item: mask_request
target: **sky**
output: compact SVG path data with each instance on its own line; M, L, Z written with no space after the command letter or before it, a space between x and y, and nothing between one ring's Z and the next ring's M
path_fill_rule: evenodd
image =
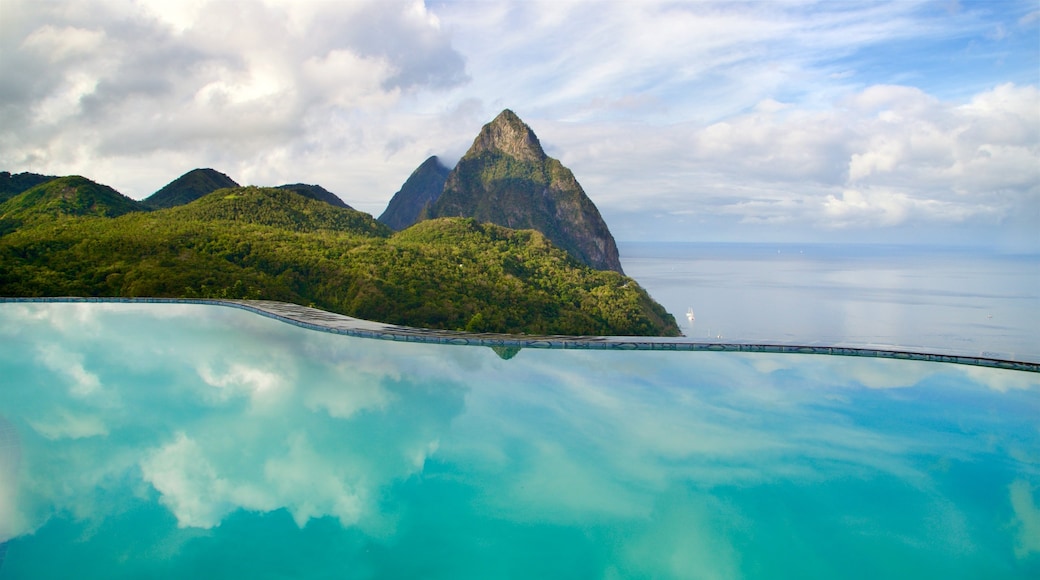
M431 154L451 165L465 152L480 129L504 108L513 109L538 135L547 153L571 169L619 241L840 242L953 244L1040 252L1040 5L1035 1L766 2L353 0L343 1L220 0L0 1L0 171L86 176L140 200L194 167L212 167L243 184L317 183L377 217L410 173Z

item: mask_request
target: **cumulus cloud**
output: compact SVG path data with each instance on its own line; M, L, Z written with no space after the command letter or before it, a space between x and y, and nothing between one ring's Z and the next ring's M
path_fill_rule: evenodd
M84 359L81 354L69 352L59 345L53 344L39 345L37 352L37 359L49 369L65 377L70 382L69 393L80 398L88 397L99 393L102 387L99 377L94 373L87 370L84 366Z
M336 116L366 111L378 114L415 89L451 87L465 81L464 62L422 2L305 3L279 2L103 3L86 10L71 3L13 3L5 6L4 75L25 80L23 88L7 88L0 118L7 130L0 154L2 164L30 169L41 166L86 171L99 158L166 162L180 152L196 158L200 164L209 159L242 162L244 157L261 157Z
M586 181L586 188L600 192L605 207L648 209L665 201L665 213L731 217L746 224L781 224L824 231L844 229L866 230L921 224L971 227L1010 224L1032 212L1040 201L1040 98L1037 88L1002 85L976 95L968 104L945 102L911 87L873 86L835 100L832 108L812 110L796 105L765 100L749 112L706 125L688 124L664 127L627 127L623 136L607 126L575 131L562 148L561 156L584 174L600 175L602 180ZM631 169L635 167L652 167L649 180Z
M384 343L312 333L234 309L201 307L189 305L91 304L94 313L78 324L104 330L105 341L75 330L70 304L43 304L5 309L5 316L22 329L18 365L5 356L5 372L14 377L27 377L4 400L4 411L14 413L29 450L23 454L14 428L0 432L0 466L14 469L15 454L29 458L23 464L18 503L5 504L16 485L0 477L0 512L10 517L0 529L3 538L32 531L58 512L89 520L117 513L153 489L182 528L214 528L236 509L262 512L286 509L301 527L314 518L333 517L345 525L375 530L383 526L378 508L382 488L422 470L428 458L438 452L439 441L452 417L461 409L463 392L442 369L453 367L455 356L433 356L420 345L399 345L414 354L400 361L382 356ZM444 379L435 387L412 384L419 373L432 373ZM156 325L141 324L141 318L161 321L162 339L153 335ZM140 482L127 484L140 472Z
M238 453L230 449L203 445L183 432L178 432L172 441L161 446L142 460L141 468L144 479L160 493L160 502L169 508L181 527L211 528L216 526L231 512L236 510L263 511L285 508L291 513L298 526L303 527L310 519L331 516L336 517L344 527L355 525L365 509L371 509L369 498L357 495L365 492L360 482L372 475L353 472L352 465L333 462L313 448L303 433L289 435L287 452L283 455L272 453L260 458L261 466L253 463L256 459L237 457Z
M458 158L480 128L504 107L514 108L537 131L548 151L570 167L622 239L711 236L728 229L740 240L785 232L828 239L842 233L906 230L945 229L950 235L989 228L976 237L1012 230L1026 241L1040 216L1035 7L1026 2L1004 4L1002 11L940 9L930 2L835 3L513 2L231 2L201 0L186 2L112 2L85 9L78 3L6 2L0 74L20 81L0 87L0 169L87 174L140 199L191 167L214 166L244 183L318 182L360 209L378 214L414 168L431 153Z
M842 396L840 385L858 389L855 381L864 380L872 387L913 386L941 369L910 364L908 376L899 376L900 367L866 360L855 369L840 373L846 361L803 357L795 362L778 355L715 356L703 353L680 357L653 353L541 352L512 381L518 388L474 389L467 398L467 413L455 420L452 443L440 445L440 459L471 465L475 475L502 492L481 497L483 503L500 516L521 521L573 522L648 516L661 498L678 480L706 487L759 485L787 481L807 482L821 477L821 466L839 463L856 472L886 473L917 485L927 481L927 475L905 458L909 455L936 452L936 442L873 432L842 419L831 405L821 402L821 392L835 398ZM943 453L961 453L946 443ZM799 386L793 390L783 376Z
M21 443L15 426L0 414L0 544L7 541L22 531L25 524L24 517L17 508L18 491L21 457Z
M103 436L108 434L108 430L103 420L96 416L76 414L67 409L59 408L48 416L38 420L29 419L28 423L31 427L46 438L52 440L64 438L78 439L88 437Z
M1040 391L1040 380L1034 375L1027 373L1020 373L970 367L963 370L965 374L999 392L1006 392L1010 390L1031 390Z
M254 491L248 488L240 489L218 475L212 464L207 461L197 443L180 432L174 441L160 448L142 461L141 468L143 476L161 495L160 501L174 513L181 527L211 527L216 526L227 513L239 507L256 510L267 507ZM229 503L233 495L236 502Z
M310 389L305 397L305 405L312 410L322 409L335 418L346 419L361 411L384 409L396 397L380 385L380 381L385 375L362 372L351 373L352 377L348 385L316 385Z
M1014 515L1013 525L1016 529L1017 535L1014 551L1016 556L1021 559L1026 559L1040 552L1040 507L1035 503L1033 487L1025 479L1017 479L1009 486L1010 500Z
M508 29L493 53L473 57L474 84L483 89L481 71L497 62L517 62L504 86L485 89L499 97L485 101L489 109L531 86L554 88L529 95L518 111L535 126L548 150L568 164L607 216L631 239L675 229L675 237L712 235L726 227L754 237L756 231L814 231L824 238L838 231L868 231L927 225L965 232L981 227L1017 229L1022 234L1036 223L1040 191L1035 67L1026 58L1002 69L1018 82L1004 82L996 72L983 81L979 69L998 70L963 53L955 74L919 71L916 56L901 54L888 60L905 64L905 70L882 62L896 46L926 46L956 37L972 38L990 28L977 12L938 13L918 3L873 4L860 10L831 9L817 4L627 4L611 10L577 2L548 12L536 6L510 6L456 15L466 30L482 30L459 40L460 50L487 45ZM955 95L934 74L948 74L962 83ZM1011 21L1018 43L1027 43L1032 32ZM866 75L856 67L869 68L889 75ZM523 22L513 31L503 22ZM653 215L639 222L641 212Z
M90 407L63 384L64 372L35 357L39 344L60 333L47 318L5 308L3 315L24 325L22 337L0 354L10 375L41 377L37 384L15 383L2 401L8 424L0 418L0 468L20 462L16 503L3 470L0 477L0 539L29 533L56 516L111 537L140 519L122 517L156 500L178 523L140 540L145 548L153 541L173 561L186 534L205 534L218 541L252 513L286 512L301 528L316 519L338 522L349 534L406 550L447 517L461 525L488 523L509 533L538 524L580 525L594 542L606 535L618 574L668 575L687 568L692 553L722 575L739 569L740 522L759 518L778 527L815 549L813 526L791 526L797 511L775 513L776 494L822 482L836 513L855 520L856 530L897 521L906 537L925 538L946 557L973 539L972 512L948 499L946 475L931 464L936 459L977 467L979 460L1028 463L1012 446L1026 447L1036 436L1025 389L983 386L999 374L985 368L964 377L939 364L751 354L533 350L506 362L486 348L376 341L313 332L237 310L202 306L183 307L171 318L165 305L99 306L88 324L101 328L105 346L92 354L99 382L118 392L121 405ZM1025 534L1017 553L1030 558L1036 548L1028 539L1035 521L1035 490L999 469L989 501L1006 507L1009 489L1015 518L1007 529ZM52 439L34 417L61 417L65 409L89 408L108 430L105 437L76 436L69 428ZM256 394L284 389L290 381L292 394L261 414L244 402ZM894 501L876 514L876 502L847 502L846 485ZM444 515L435 504L445 491L466 499L468 509ZM65 352L82 352L98 339L71 332L62 337ZM973 413L972 397L980 397L998 413ZM936 404L935 391L951 395L958 405ZM159 337L145 320L153 314L164 330ZM646 560L649 552L670 554L664 562ZM127 356L143 359L130 371L122 363ZM879 429L879 408L914 419L886 415ZM871 391L866 388L908 387L908 391ZM229 391L227 398L208 397L210 391ZM739 507L726 493L742 493ZM59 313L65 305L39 305ZM970 507L993 514L989 504ZM980 439L959 432L988 433Z
M215 389L211 397L217 400L227 400L239 395L248 396L254 405L271 405L283 398L291 388L291 382L275 371L237 362L227 365L225 370L216 370L208 361L201 364L196 370L205 383Z

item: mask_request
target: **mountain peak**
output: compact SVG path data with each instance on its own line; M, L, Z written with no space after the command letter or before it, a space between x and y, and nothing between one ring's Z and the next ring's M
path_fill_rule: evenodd
M498 151L522 161L540 162L546 160L546 155L533 131L511 110L505 109L489 123L484 125L467 155L480 153L486 151Z
M507 109L482 128L470 149L446 178L442 191L422 217L468 217L514 229L535 229L577 260L594 268L623 273L615 241L598 210L569 170L558 161L546 155L533 131L513 112Z
M113 217L146 209L139 202L127 197L108 186L94 182L81 176L74 175L57 178L44 182L21 193L0 204L0 231L25 223L36 221L51 220L61 217L96 216Z
M226 175L211 168L199 168L191 170L168 184L147 198L142 201L146 206L157 209L172 207L189 203L218 189L240 186L236 182Z
M35 186L57 178L57 176L49 176L25 172L17 174L13 174L3 170L0 174L0 203Z
M281 189L290 190L309 198L325 202L336 207L349 209L353 209L347 204L337 195L316 184L310 184L296 183L277 186L277 189Z
M441 194L450 169L444 166L437 156L431 156L414 171L400 189L392 198L383 214L379 216L378 220L396 230L402 230L414 224L422 214Z

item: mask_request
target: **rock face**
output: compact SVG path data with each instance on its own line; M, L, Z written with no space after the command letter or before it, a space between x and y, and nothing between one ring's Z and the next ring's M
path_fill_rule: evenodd
M579 261L597 269L623 273L615 241L597 209L570 171L557 160L546 155L533 131L515 114L507 108L482 129L469 150L448 175L441 193L422 217L471 217L481 222L488 222L514 229L535 229Z
M167 208L187 204L216 190L229 187L239 187L237 183L228 176L213 169L206 168L192 170L171 182L147 198L142 201L146 206L156 209Z
M416 169L392 198L383 214L377 220L397 231L402 230L414 224L428 208L441 194L450 169L441 164L437 156L431 156Z

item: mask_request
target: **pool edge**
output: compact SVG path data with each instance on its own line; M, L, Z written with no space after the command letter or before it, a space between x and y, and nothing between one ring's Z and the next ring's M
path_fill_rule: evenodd
M813 354L937 362L1040 373L1040 362L1015 360L996 356L943 353L924 350L906 350L896 347L869 347L826 345L806 345L770 342L702 342L683 338L610 336L518 335L426 329L375 322L290 303L258 300L93 297L0 297L0 303L137 303L213 305L236 308L307 329L356 337L396 341L475 346L563 349L642 350Z

